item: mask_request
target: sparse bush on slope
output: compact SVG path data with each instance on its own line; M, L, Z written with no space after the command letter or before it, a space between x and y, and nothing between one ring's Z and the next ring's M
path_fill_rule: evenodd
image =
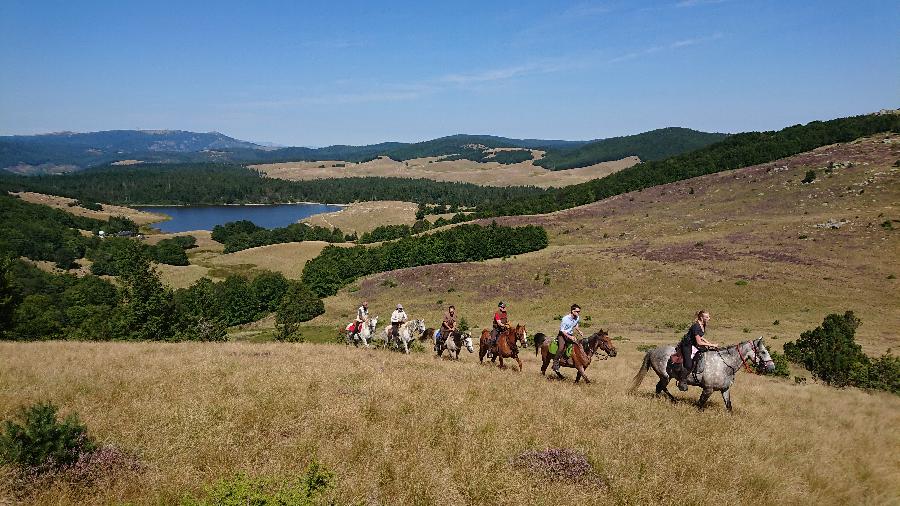
M863 388L886 390L900 395L900 357L893 356L889 350L885 355L873 360L864 353L860 345L855 342L854 335L861 322L850 310L842 315L830 314L824 319L823 324L815 329L804 332L796 342L787 342L784 347L786 356L792 361L802 364L817 378L830 385L839 387L852 386Z
M0 435L0 461L16 466L20 469L41 472L63 468L73 464L83 455L93 450L96 446L92 438L87 435L86 426L79 421L77 414L72 413L62 420L57 419L57 407L50 403L39 403L20 409L19 421L8 420L4 422L3 431Z

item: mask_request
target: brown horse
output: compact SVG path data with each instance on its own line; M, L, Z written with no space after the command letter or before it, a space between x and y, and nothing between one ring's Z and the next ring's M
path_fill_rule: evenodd
M570 358L563 356L560 361L560 367L572 367L577 369L576 383L583 377L586 383L591 383L585 373L585 369L589 366L598 348L603 350L609 357L615 357L617 353L616 349L609 337L608 332L601 330L573 346L573 352ZM550 342L543 333L537 333L535 337L535 347L541 351L543 363L541 369L541 374L544 375L548 366L555 356L549 353Z
M495 345L491 348L489 343L491 331L483 328L480 340L479 359L481 363L490 348L494 355L492 362L499 357L499 367L504 369L503 358L513 358L517 361L520 373L522 370L522 362L518 355L519 348L518 345L520 342L523 348L527 346L527 334L526 327L521 324L517 324L515 328L509 327L500 334Z

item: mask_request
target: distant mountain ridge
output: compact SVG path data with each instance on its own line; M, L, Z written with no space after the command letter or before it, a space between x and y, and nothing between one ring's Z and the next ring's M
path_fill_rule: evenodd
M400 161L423 157L445 157L449 159L467 159L480 162L516 163L530 158L530 153L518 153L513 156L493 156L489 150L498 148L533 149L546 151L551 160L563 160L549 165L544 161L538 162L548 168L558 169L560 164L578 167L635 155L645 159L648 153L677 153L703 146L722 138L725 134L709 134L688 129L664 129L633 136L593 141L518 139L487 135L457 134L415 143L389 142L360 146L336 145L319 148L297 147L274 148L236 139L217 132L201 133L178 130L116 130L86 133L61 132L37 135L0 136L0 169L24 175L49 174L76 171L127 160L155 163L213 162L222 163L257 164L281 162L334 160L359 163L385 156ZM678 132L678 143L671 137L674 131Z

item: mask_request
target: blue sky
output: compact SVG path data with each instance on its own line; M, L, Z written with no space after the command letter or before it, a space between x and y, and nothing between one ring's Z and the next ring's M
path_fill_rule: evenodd
M373 2L369 1L289 2L127 2L55 2L0 0L0 134L27 134L66 130L151 129L216 130L241 139L293 145L364 144L390 140L416 141L457 133L490 134L521 138L590 139L630 134L669 125L724 132L778 129L793 124L857 114L900 105L900 1L834 1L702 0L563 2Z

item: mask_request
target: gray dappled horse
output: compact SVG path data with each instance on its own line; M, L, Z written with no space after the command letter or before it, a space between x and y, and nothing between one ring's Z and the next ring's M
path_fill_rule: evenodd
M763 337L743 342L739 344L704 352L702 358L702 373L692 373L686 382L688 385L699 386L704 390L697 405L702 409L714 391L720 391L728 411L732 410L730 391L736 372L742 368L748 368L752 365L759 370L763 369L767 372L774 372L774 364L762 341ZM656 394L665 393L674 403L675 397L668 391L667 386L672 376L672 366L669 359L675 352L675 346L665 346L652 349L646 352L641 366L629 391L633 392L640 384L646 372L652 367L659 377L659 381L656 386Z
M349 342L351 342L358 347L361 341L364 346L368 348L369 346L368 342L372 339L377 325L378 317L370 318L367 326L364 322L360 326L360 330L355 334L348 334L347 338Z
M406 321L398 328L398 336L389 338L387 333L391 330L391 326L386 326L382 333L385 343L385 347L397 346L399 348L402 346L403 351L407 354L409 353L409 344L425 331L425 325L424 320L420 319Z
M470 353L474 353L474 349L470 331L465 332L451 331L445 337L443 334L438 338L436 353L438 357L442 357L443 351L447 349L451 358L459 359L459 355L463 347Z

